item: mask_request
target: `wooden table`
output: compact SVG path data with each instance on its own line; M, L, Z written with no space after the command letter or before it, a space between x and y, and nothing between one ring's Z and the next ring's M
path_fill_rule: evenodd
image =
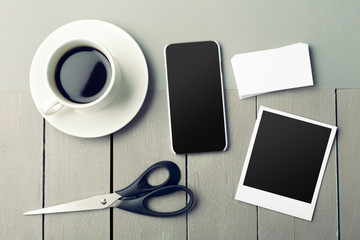
M111 135L94 139L85 139L69 136L55 129L42 118L35 107L29 92L0 92L0 114L1 118L0 133L0 201L2 205L0 212L0 239L207 239L360 239L360 160L360 90L314 90L308 88L273 93L240 101L236 90L225 90L229 141L229 149L225 152L183 155L173 155L170 146L166 91L149 91L142 109L130 124ZM262 105L338 126L338 133L330 155L312 222L310 222L233 200L256 117L257 109ZM181 184L186 185L193 190L196 197L195 207L186 215L166 219L143 216L116 209L40 216L23 216L23 212L46 206L112 192L128 185L146 168L159 160L171 160L178 164L182 172ZM173 204L174 199L167 204Z

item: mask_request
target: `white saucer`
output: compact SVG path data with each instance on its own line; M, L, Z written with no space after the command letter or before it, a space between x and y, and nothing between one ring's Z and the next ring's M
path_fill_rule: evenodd
M122 79L120 92L113 102L101 110L82 112L71 109L65 107L54 115L46 116L42 114L45 119L56 128L70 135L87 138L101 137L112 133L120 129L132 120L140 109L145 99L148 87L148 67L144 56L140 48L131 36L115 25L105 22L97 20L81 20L62 26L47 37L40 46L37 51L32 62L30 73L30 89L35 104L38 109L45 100L50 98L51 94L46 85L44 75L46 59L56 46L61 42L69 38L90 38L103 44L117 59L121 67L122 75Z

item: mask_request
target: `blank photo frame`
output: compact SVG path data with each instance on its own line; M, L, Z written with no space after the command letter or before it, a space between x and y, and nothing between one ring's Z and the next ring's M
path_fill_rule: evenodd
M315 207L326 165L336 133L336 127L334 126L261 106L258 115L250 142L236 194L235 199L248 203L311 221Z

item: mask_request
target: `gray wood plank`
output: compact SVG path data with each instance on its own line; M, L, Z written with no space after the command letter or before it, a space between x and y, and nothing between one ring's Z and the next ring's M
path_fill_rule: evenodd
M118 190L123 188L134 181L146 168L155 163L162 160L169 160L174 162L180 167L182 175L180 183L185 186L185 156L177 156L172 153L170 146L168 112L166 91L150 91L141 110L132 122L114 135L114 151L113 168L114 190ZM157 218L140 215L121 210L114 209L113 214L113 233L114 239L186 239L186 215L182 215L170 218ZM165 207L169 207L174 204L178 206L185 204L185 194L182 196L167 198L168 202L164 203ZM154 180L164 179L160 173Z
M106 194L110 192L110 136L92 139L86 139L73 137L60 132L49 124L46 124L45 131L45 206L50 206L70 201L78 200L89 197L101 194ZM44 233L45 239L110 239L110 209L105 210L54 214L45 216Z
M331 152L323 180L315 210L313 220L310 222L282 214L261 208L259 208L259 239L337 239L337 231L338 227L337 214L337 192L336 159L336 145L334 144ZM312 119L334 125L336 124L335 115L335 94L334 90L318 90L299 89L263 95L258 97L258 107L262 105Z
M2 205L0 209L0 239L41 239L42 233L42 220L41 216L23 216L24 212L34 209L41 208L42 204L42 143L43 139L42 135L43 123L41 115L38 113L34 105L29 92L0 92L0 114L1 118L0 131L0 201Z
M354 239L360 239L360 190L359 186L360 178L360 163L359 159L360 153L360 124L360 89L354 89L350 90L337 90L337 111L339 132L338 133L338 152L339 174L339 191L340 195L339 199L340 209L340 231L341 239L347 240Z
M188 185L194 192L197 197L197 204L193 211L189 213L189 239L245 239L249 240L257 238L257 214L256 207L236 200L234 199L245 157L255 120L256 108L255 99L240 100L237 91L229 90L225 91L228 135L229 143L228 150L224 152L196 154L192 154L188 155Z

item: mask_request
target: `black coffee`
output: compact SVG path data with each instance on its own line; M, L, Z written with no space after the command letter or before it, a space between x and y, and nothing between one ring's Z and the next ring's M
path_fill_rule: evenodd
M55 72L55 78L56 84L59 90L64 97L73 102L80 103L89 103L99 98L105 91L110 81L111 75L111 67L109 61L102 53L95 49L90 47L78 47L69 51L62 56L57 65Z

